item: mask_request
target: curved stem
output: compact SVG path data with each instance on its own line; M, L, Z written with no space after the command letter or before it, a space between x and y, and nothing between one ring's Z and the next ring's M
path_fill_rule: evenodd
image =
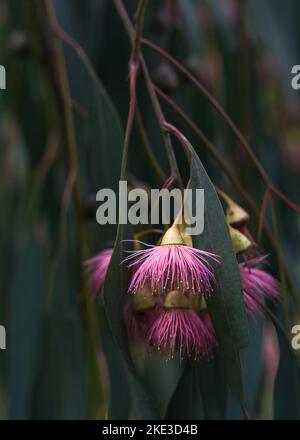
M261 208L259 218L258 230L257 237L257 242L260 243L262 235L262 232L265 221L265 216L268 204L269 196L269 188L267 188L264 193Z
M66 145L70 168L67 186L63 196L65 203L74 194L75 207L77 219L79 235L79 255L81 266L88 256L88 236L84 217L81 186L81 181L79 171L75 130L73 115L73 106L66 63L61 41L59 37L53 33L53 42L55 65L61 93L64 119L66 134ZM85 349L90 363L86 362L86 368L89 368L87 375L92 373L95 378L95 386L102 397L102 390L103 376L97 360L96 353L100 346L99 327L98 319L95 313L86 273L82 269L81 273L82 293L80 300L80 306L84 331L85 329ZM52 0L45 0L45 8L50 29L59 27L54 6ZM90 408L94 410L94 403L90 399L89 404ZM65 204L62 211L64 216ZM63 234L63 229L59 232Z
M294 210L298 213L300 213L300 206L293 202L274 186L270 180L268 175L262 165L257 158L252 148L236 125L235 124L213 95L204 87L202 83L189 72L182 64L161 48L146 39L142 39L142 43L156 52L171 63L194 84L199 91L206 97L223 118L234 133L251 158L265 184L269 189L286 203L288 207Z
M252 197L243 187L238 177L222 157L218 154L214 145L206 136L202 131L188 115L169 97L165 93L155 86L157 93L181 118L195 133L203 143L203 144L223 170L252 210L252 211L259 222L261 210L260 209ZM274 249L276 250L276 242L265 220L264 220L262 224L267 237ZM295 292L295 288L289 275L286 265L283 260L284 269L287 279L290 285L294 298L299 298ZM299 311L300 309L300 303L299 305Z
M134 120L136 105L136 86L137 76L140 66L140 59L139 55L144 18L147 2L147 0L139 0L135 18L135 30L133 30L134 35L133 40L132 51L129 63L129 85L130 99L129 108L124 140L122 161L121 166L120 180L124 180L126 176L127 161L128 155L129 144Z
M77 148L74 123L72 111L72 101L68 77L66 65L62 46L60 41L55 35L53 39L54 50L57 66L58 78L60 82L60 89L62 96L64 118L65 118L66 135L67 139L67 151L71 170L76 176L74 187L74 195L76 210L79 232L79 244L81 261L83 262L88 256L88 244L87 233L84 221L82 205L81 184L80 177L78 171L78 165ZM52 1L53 0L46 0L45 5L51 27L57 27L58 25L56 15Z
M245 199L251 208L254 209L255 204L254 200L251 200L251 197L244 189L235 173L222 157L218 154L215 147L211 141L207 137L204 133L188 115L168 96L159 88L156 86L154 86L157 93L180 117L196 134L210 153L226 174L241 194Z
M136 104L135 119L136 126L138 130L145 151L148 157L150 163L153 169L158 176L161 181L164 182L167 178L167 177L163 170L160 166L152 150L142 119L138 104Z
M140 62L145 82L149 95L151 102L162 132L162 135L166 149L171 170L171 173L178 182L179 186L183 188L183 184L178 167L175 155L169 134L164 129L164 125L165 119L153 86L147 66L142 55L140 53ZM125 8L121 0L113 0L116 9L121 19L126 30L132 45L134 45L134 34L135 36L134 28L132 24Z
M271 205L272 219L275 238L275 245L276 245L275 249L277 257L281 286L282 296L286 322L286 325L290 327L290 317L289 300L285 276L283 266L283 261L280 244L280 232L277 213L275 200L273 196L270 197Z

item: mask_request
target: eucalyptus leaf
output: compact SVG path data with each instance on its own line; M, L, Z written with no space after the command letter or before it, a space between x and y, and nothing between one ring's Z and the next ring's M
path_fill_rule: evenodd
M279 325L275 321L274 323L278 337L280 352L280 361L274 388L274 419L279 420L300 420L300 365L295 353L294 353L289 341Z
M119 225L114 250L104 284L103 289L103 293L105 308L107 314L108 322L116 343L127 366L128 372L135 394L137 408L142 419L156 419L159 417L156 409L153 404L149 395L132 361L128 344L127 333L125 326L123 315L123 309L126 299L128 271L121 262L124 258L123 250L124 246L123 240L131 238L131 228L127 225Z
M203 360L193 363L186 363L180 380L169 404L166 415L166 419L205 420L225 419L228 387L224 378L223 366L217 353L216 353L213 359L207 360Z
M203 420L203 409L200 391L199 379L197 370L197 366L190 364L186 364L176 389L169 404L165 418L167 420Z
M9 296L8 313L7 344L7 359L9 372L8 381L9 409L9 419L29 419L34 417L33 408L33 395L38 379L42 359L45 330L44 323L44 306L47 282L47 276L45 260L38 242L32 231L27 231L26 238L19 237L21 241L16 252L15 269Z
M207 306L217 334L221 357L223 359L229 385L234 396L242 403L244 398L241 367L239 357L239 350L249 344L249 335L248 324L242 294L242 288L237 260L233 250L223 210L214 188L198 156L193 152L191 164L191 171L190 188L195 189L204 189L205 205L204 233L193 237L193 245L197 248L212 252L221 257L221 264L216 270L217 283L213 293L207 300Z

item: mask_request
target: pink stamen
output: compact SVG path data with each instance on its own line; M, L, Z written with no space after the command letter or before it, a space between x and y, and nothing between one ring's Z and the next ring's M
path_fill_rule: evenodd
M123 261L130 262L128 267L135 269L129 287L129 292L136 292L141 289L144 285L148 284L151 290L156 293L161 293L168 289L174 290L201 292L208 295L212 292L215 279L214 270L210 262L220 264L220 258L214 254L191 247L183 245L175 245L153 246L149 246L145 249L134 251Z
M153 346L166 352L168 358L172 358L175 351L179 351L180 358L194 359L195 360L202 357L210 357L215 340L213 336L205 324L193 310L181 309L170 309L164 311L155 322L149 331L147 337L148 346Z

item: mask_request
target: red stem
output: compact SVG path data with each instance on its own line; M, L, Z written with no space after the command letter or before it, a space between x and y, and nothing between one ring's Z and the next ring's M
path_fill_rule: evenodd
M205 88L201 82L190 73L182 64L161 48L153 43L146 39L141 39L142 43L146 46L157 52L171 63L195 85L198 90L208 99L217 111L218 111L235 134L241 144L246 150L251 158L269 191L274 193L286 203L288 207L294 210L298 213L300 213L300 206L292 201L281 192L281 191L274 187L265 170L257 158L252 148L230 117L210 92Z

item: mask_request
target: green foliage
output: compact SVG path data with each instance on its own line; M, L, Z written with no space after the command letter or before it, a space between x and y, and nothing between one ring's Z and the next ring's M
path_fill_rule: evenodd
M165 183L157 173L157 163L168 179L171 173L166 152L161 118L173 124L192 142L195 150L187 159L181 145L172 144L184 185L205 190L205 219L204 234L193 237L193 247L215 252L223 261L217 269L218 284L206 303L217 334L218 344L212 359L193 362L180 360L177 356L167 362L163 353L151 352L142 344L132 344L128 339L122 308L126 304L129 272L122 263L129 241L143 233L149 226L98 225L95 219L97 204L95 196L100 188L110 188L117 192L129 105L128 64L131 54L131 43L115 5L123 3L133 24L137 1L70 1L21 2L4 0L0 4L0 63L7 68L7 90L0 90L0 325L6 326L7 350L0 350L0 419L128 419L133 418L174 420L243 419L248 410L252 418L300 419L300 363L290 345L291 326L299 320L299 208L270 189L270 182L296 203L300 204L299 107L297 92L290 87L290 72L299 52L299 2L291 0L285 2L176 0L148 2L142 34L184 65L223 108L223 118L213 110L212 99L200 90L169 60L142 44L141 49L150 78L173 102L173 111L156 89L153 94L161 101L163 115L153 106L145 73L137 76L137 98L143 127L133 124L128 155L124 156L129 184L147 189ZM282 304L277 308L267 303L264 315L248 322L245 310L237 257L232 248L224 211L226 207L214 188L220 188L248 211L251 217L249 228L261 252L271 254L272 271L282 284ZM114 251L102 292L93 297L84 267L84 260L108 246L114 247ZM230 117L251 145L254 156L248 155L247 146L227 124ZM270 350L279 362L275 381L270 385L267 375L273 360ZM142 241L155 245L160 235L156 233L143 235ZM265 213L260 209L267 185L269 197ZM182 111L191 118L197 129L182 117ZM277 329L268 340L270 323ZM169 178L167 185L177 184ZM262 238L257 237L262 225ZM62 62L58 58L62 47Z

